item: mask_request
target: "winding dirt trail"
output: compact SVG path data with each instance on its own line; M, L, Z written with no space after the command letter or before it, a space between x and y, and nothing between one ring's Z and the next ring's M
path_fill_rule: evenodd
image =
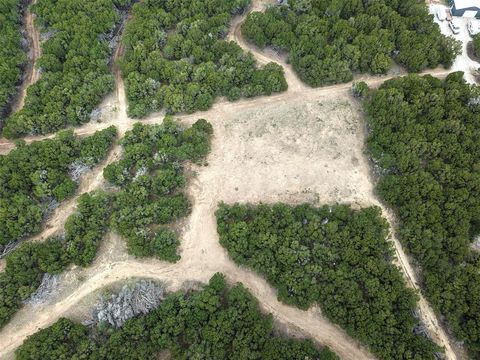
M248 12L242 15L235 17L231 23L230 33L227 36L227 40L234 41L239 44L244 51L252 53L259 64L264 65L270 62L274 62L283 67L286 80L290 90L296 92L308 89L311 89L301 81L295 73L291 65L286 63L285 58L279 55L270 49L261 50L252 44L247 43L241 34L241 26L249 13L256 11L264 11L267 5L273 3L272 1L254 1Z
M87 279L61 294L52 304L39 307L25 306L3 330L0 341L0 356L9 354L29 335L51 324L61 316L66 316L78 306L79 302L101 288L119 280L135 277L151 277L169 282L171 290L177 290L185 280L207 281L215 271L224 273L230 282L241 282L257 297L262 308L271 313L280 323L297 328L304 334L321 343L329 346L343 359L373 359L372 355L337 327L325 319L317 307L306 312L278 303L274 289L261 277L246 269L240 268L233 263L219 243L214 212L219 201L252 203L299 202L307 201L320 204L342 202L355 204L359 207L377 205L366 159L362 159L362 146L364 139L362 120L358 109L347 107L337 98L348 98L349 91L347 87L333 95L329 94L303 96L296 94L286 104L284 100L267 101L260 107L243 108L241 113L228 107L221 107L215 116L208 117L214 127L214 137L207 167L192 166L191 171L198 174L190 181L188 193L193 203L193 210L182 235L180 263L172 265L153 260L139 261L130 258L114 259L100 254L94 265L82 271L79 277ZM182 119L188 126L203 114L196 114ZM304 103L297 109L289 110L294 103ZM322 108L324 113L320 119L317 115ZM316 108L310 108L315 101L319 102ZM321 194L317 200L314 194Z
M420 318L429 331L430 335L437 344L444 348L445 352L445 359L457 360L457 355L452 347L450 339L438 319L432 308L426 299L422 294L417 275L411 264L409 257L406 254L400 242L393 232L391 236L394 245L396 256L396 263L402 271L407 282L407 285L415 290L419 296L418 305ZM396 229L395 223L396 223L393 213L382 205L381 206L383 215L389 223L391 229Z
M110 150L106 159L81 176L78 188L75 196L63 202L54 210L53 214L49 217L44 226L44 230L39 234L25 240L28 241L43 241L52 236L62 234L66 220L71 214L75 212L77 205L78 198L83 194L85 194L100 188L105 184L103 173L104 168L110 163L119 159L121 154L121 147L117 144Z
M11 337L3 336L0 340L0 354L2 358L11 356L13 350L21 344L26 337L41 328L45 328L55 322L59 317L66 316L85 298L94 292L118 281L139 277L144 277L156 279L167 283L169 291L175 291L181 288L184 282L193 280L205 283L216 272L220 271L226 274L230 282L242 282L257 298L262 309L271 313L281 323L294 326L321 343L329 345L344 359L350 360L374 358L354 342L340 329L316 314L318 310L312 309L306 312L283 304L277 301L275 293L267 283L254 274L234 266L228 261L223 264L218 264L217 260L210 257L207 261L196 262L184 261L178 264L170 265L156 261L148 263L141 262L130 259L120 262L106 264L98 262L82 275L88 279L79 285L76 289L54 303L37 308L25 306L21 311L28 314L18 314L31 317L23 326L16 326L15 321L11 322L3 329L3 333L16 335Z
M45 223L42 232L26 239L23 241L43 241L54 235L60 235L63 231L66 220L76 209L78 199L81 195L100 188L104 185L103 170L109 164L119 159L122 151L121 146L116 142L110 150L106 158L98 164L88 171L80 176L78 187L74 196L61 203L48 218ZM117 138L121 138L128 129L130 124L126 112L126 99L123 80L121 74L118 64L118 60L123 53L123 47L120 41L114 53L112 70L115 75L116 81L116 101L118 109L113 120L107 123L91 123L97 125L96 131L115 125L119 134ZM4 271L6 266L5 257L0 260L0 272ZM85 135L80 131L75 134L79 136ZM46 138L52 138L55 134L45 137ZM106 101L111 103L111 100Z
M283 66L289 87L287 92L268 97L241 100L234 103L219 101L208 111L176 117L188 125L199 118L207 118L214 125L214 138L208 167L191 167L198 175L191 180L188 191L194 205L182 237L180 262L172 265L154 260L139 261L128 257L114 260L101 254L92 266L84 270L72 269L66 276L77 271L84 280L72 289L60 293L53 304L46 304L39 307L24 306L0 333L0 358L11 356L13 350L20 345L27 336L69 314L85 297L114 282L134 277L150 277L167 282L170 290L178 290L184 281L193 280L205 282L216 272L223 272L231 283L242 282L255 296L264 310L272 313L277 321L296 328L318 342L329 346L343 359L374 359L372 355L338 327L326 320L316 306L305 312L278 302L275 291L263 278L248 270L235 265L219 243L214 213L219 201L231 202L272 203L279 201L325 203L344 202L364 206L374 205L381 206L393 229L394 218L375 196L367 160L363 154L364 133L360 128L362 120L359 116L352 125L349 119L354 116L339 99L349 99L351 83L313 89L301 83L287 64L279 57L250 47L241 37L239 28L246 15L235 19L228 38L236 41L245 49L251 51L260 64L275 61ZM91 122L74 130L77 135L88 135L114 124L122 135L137 121L127 117L127 104L123 82L118 65L113 68L117 82L116 99L119 109L118 114L108 121L100 123ZM420 293L419 309L422 319L436 341L445 348L447 359L457 359L447 337L430 306ZM90 191L102 185L102 168L121 155L117 145L106 160L83 178L79 190L79 194ZM75 208L75 198L59 207L44 231L36 238L41 239L62 230L65 220ZM409 285L420 291L415 272L397 239L393 236L398 262ZM321 107L331 103L335 106L333 115L320 119L314 116L322 108L312 108L314 103ZM363 76L356 79L366 81L373 89L392 76L378 77ZM280 114L284 114L293 104L300 104L287 123L278 124ZM164 113L158 113L150 116L142 122L151 124L161 123ZM14 146L13 142L0 140L0 154L8 153ZM450 72L441 69L425 72L443 78ZM267 2L254 0L252 10L262 10ZM303 119L302 111L310 117L307 122L296 127L294 119ZM267 118L262 111L266 106L273 113ZM26 137L28 142L52 137ZM115 59L122 54L121 44L115 52ZM318 133L312 133L316 125Z
M12 112L15 112L23 108L27 92L28 87L37 81L40 76L39 69L35 66L37 61L41 55L40 38L39 32L34 23L35 17L32 13L29 6L25 12L24 22L29 46L29 61L27 65L23 81L17 98L12 107ZM37 0L32 0L31 5L36 4Z
M49 237L63 231L64 225L67 219L75 210L78 198L83 194L88 193L103 186L105 182L103 175L104 168L109 164L120 159L122 149L118 142L110 150L108 155L103 161L81 176L76 195L61 204L48 219L45 225L45 230L30 239L43 241ZM116 100L118 105L118 111L113 121L119 134L120 139L130 127L132 120L127 117L127 103L123 80L119 66L118 61L123 54L123 46L120 41L113 55L113 63L112 70L115 76L116 82ZM99 126L96 131L100 130ZM101 128L105 128L113 124L110 125Z

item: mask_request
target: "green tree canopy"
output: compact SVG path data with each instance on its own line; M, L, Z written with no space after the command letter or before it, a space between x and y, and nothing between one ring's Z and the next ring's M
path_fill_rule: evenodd
M242 34L249 41L262 48L269 46L281 51L287 51L294 69L304 82L314 87L351 81L355 72L365 73L382 74L389 70L393 59L411 71L417 72L426 68L433 68L441 64L449 67L460 50L458 42L441 34L439 27L428 13L425 3L414 0L395 1L379 0L372 1L350 0L325 0L321 1L303 0L289 0L287 5L269 7L264 13L256 12L250 13L242 26Z
M14 138L29 134L45 134L54 132L69 126L79 125L88 122L92 111L106 94L112 90L114 81L109 68L109 62L112 52L108 43L114 36L114 29L120 20L118 7L131 1L97 0L92 1L78 0L39 0L31 9L37 16L36 24L50 37L42 45L42 55L37 61L42 73L40 80L29 87L24 107L6 120L3 135L9 138Z
M380 215L380 209L373 207L355 211L345 205L314 207L309 205L291 206L283 204L253 206L236 204L232 206L221 204L216 213L220 242L227 250L236 263L247 266L265 275L268 282L278 289L279 300L305 309L318 302L322 311L331 321L340 325L351 335L366 345L381 359L435 359L438 348L433 342L417 332L421 325L418 318L413 316L416 306L416 294L407 287L400 271L393 263L394 255L391 243L387 242L388 225Z
M212 127L207 121L200 119L189 128L184 129L170 117L166 117L161 125L146 126L139 123L135 124L132 130L127 132L122 140L123 152L120 160L110 164L104 169L104 177L111 183L121 188L114 196L112 220L112 227L126 238L129 252L137 256L156 256L162 260L176 261L180 258L176 253L179 242L174 232L164 227L179 218L187 215L190 210L190 203L182 191L186 182L183 173L183 163L188 160L198 162L206 156L210 149L210 137L213 131Z
M422 282L428 298L437 310L443 314L456 337L467 345L475 359L480 355L480 254L471 250L470 246L480 231L480 91L478 87L466 84L461 73L452 73L443 81L430 76L421 77L412 75L387 81L365 101L370 133L368 144L369 151L382 175L377 188L384 200L395 209L401 222L399 232L400 238L422 268Z
M25 9L24 2L19 0L2 0L0 3L0 126L1 126L9 108L10 103L16 93L16 86L20 83L22 72L22 68L26 61L26 57L22 45L21 26L21 17Z
M11 242L15 242L40 231L41 223L50 204L61 202L73 194L77 185L70 175L71 170L76 166L84 166L89 167L99 162L107 153L116 136L116 129L112 126L89 137L82 138L74 136L73 131L70 130L58 133L55 138L34 142L30 145L20 142L18 146L6 155L0 155L0 248Z
M163 108L169 113L191 112L209 109L217 96L225 96L232 101L244 96L268 95L286 90L287 86L281 66L271 63L257 70L253 56L244 52L237 43L224 41L232 16L241 12L249 5L250 0L202 0L160 1L146 0L133 6L133 17L126 27L123 42L125 46L125 55L121 62L124 76L129 104L128 113L134 117L140 117Z

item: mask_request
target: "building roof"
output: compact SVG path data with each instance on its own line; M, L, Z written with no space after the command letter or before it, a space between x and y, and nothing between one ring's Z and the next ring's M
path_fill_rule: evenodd
M454 0L455 8L458 9L475 8L479 8L480 10L480 0Z

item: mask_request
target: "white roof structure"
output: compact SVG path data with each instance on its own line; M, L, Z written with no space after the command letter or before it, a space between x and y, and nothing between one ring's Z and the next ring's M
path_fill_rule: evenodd
M480 10L480 0L454 0L455 8L458 9L475 8L479 8Z

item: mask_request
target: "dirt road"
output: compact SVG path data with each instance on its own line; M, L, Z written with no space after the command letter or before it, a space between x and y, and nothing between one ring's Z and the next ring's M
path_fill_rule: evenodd
M269 97L241 100L234 103L219 101L208 111L177 117L187 125L199 118L207 118L214 127L214 137L207 167L192 167L197 176L189 184L188 192L193 203L193 209L182 235L180 263L172 265L153 260L137 261L125 255L119 261L102 251L93 266L85 270L73 269L64 275L65 291L59 293L52 303L39 307L25 306L0 333L0 357L8 356L29 335L70 313L82 299L99 289L118 280L134 277L150 277L167 281L171 290L178 289L185 280L207 281L214 272L223 272L231 282L242 282L258 299L263 309L273 313L275 319L288 325L293 325L320 343L328 345L343 359L369 359L373 357L340 329L326 320L316 307L306 312L278 303L274 290L259 276L234 264L218 242L214 212L219 201L251 203L274 203L280 201L292 203L310 202L317 205L336 202L349 203L357 207L381 205L375 195L369 167L363 151L365 135L363 122L357 103L350 98L351 83L312 89L300 83L293 73L285 70L289 88L287 92ZM115 102L119 109L112 118L100 123L92 122L74 130L78 135L87 135L113 124L118 126L121 135L136 123L127 117L125 91L119 69L114 67L117 89ZM422 295L419 304L421 316L432 335L446 350L447 359L456 359L446 335ZM409 285L418 289L416 276L399 242L393 238L400 266ZM120 154L116 147L105 163L99 166L82 184L80 191L89 191L101 185L101 168ZM46 231L38 237L61 230L65 219L73 209L74 202L68 202ZM248 47L260 63L272 61L285 65L282 59ZM238 30L243 18L236 18L230 37L244 46L248 46L239 36ZM390 77L358 77L374 88ZM143 123L160 123L164 117L162 112L148 117ZM0 153L6 153L13 147L12 142L4 141L0 143ZM445 77L449 72L442 68L428 72L438 77ZM263 3L254 2L253 9L262 9ZM382 207L387 218L394 226L391 215ZM28 142L46 137L29 137ZM79 279L71 285L73 274ZM117 58L121 53L120 47L116 53Z
M123 44L120 41L116 50L114 54L113 67L113 72L115 77L116 83L116 90L118 109L118 113L115 119L115 123L114 124L117 128L120 134L123 135L126 131L130 129L132 125L135 121L129 118L127 114L127 100L126 96L124 83L118 61L123 56L124 48Z
M308 89L308 86L301 82L290 64L287 64L285 60L286 56L282 56L270 49L265 49L265 51L260 50L255 46L246 42L244 38L241 35L241 26L248 14L253 11L263 11L268 3L272 3L272 1L254 1L248 12L240 16L235 17L232 22L229 34L227 36L227 40L234 41L239 44L242 49L247 52L251 52L255 57L259 65L264 65L270 62L274 62L283 67L287 83L290 91L296 92Z
M301 186L314 186L318 181L318 172L337 155L336 147L326 144L321 148L327 150L330 158L320 163L311 158L322 153L316 147L317 139L309 135L315 125L319 135L330 127L321 125L324 121L330 121L334 132L330 138L338 144L345 133L344 128L352 125L337 125L336 117L330 118L331 113L323 115L320 122L316 114L319 109L310 109L307 101L314 102L315 96L311 95L300 109L290 109L291 101L281 107L281 99L272 104L265 98L266 113L254 106L243 109L243 117L236 119L237 112L228 107L221 107L207 117L214 126L214 137L211 154L208 158L209 166L192 168L198 175L190 184L188 191L194 205L193 212L186 225L181 248L181 261L174 265L153 261L136 261L130 258L117 261L108 254L101 254L93 266L83 271L79 276L88 280L70 287L49 305L39 308L25 306L1 332L10 336L0 336L0 358L15 348L30 334L54 322L60 316L68 315L84 297L117 280L138 276L145 276L170 281L174 290L185 280L207 281L214 272L223 272L231 282L242 282L258 299L263 309L272 313L277 321L289 326L293 325L320 343L328 345L344 359L373 359L370 354L341 330L325 319L317 308L305 312L277 302L275 291L259 276L245 269L240 269L231 261L223 248L219 245L214 212L219 201L259 202L294 201L300 202L314 200L312 191L302 195ZM265 115L273 122L288 112L288 116L281 121L284 126L280 143L275 143L279 137L271 124L264 130L262 120ZM349 179L360 187L358 194L368 191L363 188L370 186L353 170L344 181L346 187ZM69 212L68 204L45 232L51 233L60 228ZM295 161L302 162L308 179L296 179L299 168L292 165L292 151L296 151ZM338 116L347 121L356 114L344 103L340 103ZM353 137L351 149L361 156L361 137ZM351 158L349 153L343 160L336 159L343 169L349 169ZM197 114L183 118L184 124L190 124L205 114ZM346 194L328 191L339 199ZM83 189L89 190L93 187L86 181ZM258 164L268 161L270 165L260 168ZM304 143L294 147L298 139L303 139ZM69 280L72 276L69 271L64 277ZM354 195L351 200L363 202ZM159 122L158 117L146 122ZM93 172L101 175L100 167ZM258 138L268 134L260 143ZM271 161L274 153L277 160ZM311 162L318 164L312 167Z
M179 264L171 265L157 261L145 262L140 262L130 259L121 262L107 263L98 261L91 267L78 276L87 279L72 291L67 293L60 299L54 303L39 307L25 306L7 326L3 329L2 334L14 334L14 336L4 336L0 338L0 358L11 358L13 350L21 344L26 337L39 329L50 325L62 316L66 316L76 308L82 299L94 292L118 281L138 277L145 277L160 280L166 283L170 291L178 290L185 281L193 281L207 282L214 273L220 271L227 274L228 280L232 282L240 281L258 298L261 308L272 313L277 321L288 325L292 324L313 339L330 346L344 359L374 359L369 354L347 336L344 332L321 317L316 309L305 312L278 302L274 291L266 282L250 272L235 267L230 262L220 263L210 258L209 264L194 264L190 261L183 261Z
M102 187L105 182L103 175L103 171L106 166L120 158L122 149L117 142L110 151L106 159L81 176L77 191L77 195L61 203L61 204L48 219L45 225L45 230L38 235L32 237L31 240L45 240L49 237L63 231L64 225L68 217L75 210L78 198L81 195ZM123 53L123 47L120 42L114 54L113 63L113 70L116 80L116 105L118 108L114 122L121 138L128 129L131 121L126 114L126 99L124 85L119 66L118 65L118 60ZM99 126L97 131L108 126ZM108 103L112 102L109 98Z
M405 253L401 244L394 234L392 234L392 238L397 259L396 263L402 271L409 287L414 288L419 295L418 305L420 318L428 330L434 341L445 349L445 359L457 360L457 356L452 347L450 339L439 321L435 313L421 291L416 273L413 268L408 257ZM394 217L390 210L385 208L383 205L382 208L383 216L388 220L391 229L395 229L394 224Z
M23 108L27 92L27 88L38 80L40 75L39 70L35 65L38 59L41 55L40 38L38 29L35 27L34 22L35 16L31 12L30 8L29 6L25 12L24 21L29 47L29 60L25 72L23 82L22 82L18 96L12 107L12 112L15 112ZM38 0L32 0L31 5L35 4Z
M174 116L181 120L192 118L210 117L220 112L229 111L241 111L274 102L280 103L287 101L293 97L301 99L306 97L311 98L326 95L332 95L332 98L337 98L338 94L347 95L352 86L353 82L324 87L314 88L306 87L302 90L289 89L285 92L270 96L259 97L252 99L244 99L234 102L230 102L226 100L218 100L211 109L204 111L200 111L193 114L181 114ZM128 118L124 112L121 117L116 116L106 121L99 122L91 122L73 129L75 134L79 136L88 136L98 131L114 125L119 127L119 132L122 133L133 127L133 124L139 121L143 123L158 123L162 121L166 113L162 112L154 113L141 120ZM381 76L360 75L355 77L355 81L364 81L372 88L377 88L385 81L396 77L395 75ZM0 155L8 154L11 150L15 148L15 141L0 138ZM421 75L431 75L441 79L446 77L451 71L441 68L430 70L421 73ZM53 138L55 134L31 136L22 138L27 144L33 142ZM122 101L120 106L126 108L126 100L123 87L116 91Z

